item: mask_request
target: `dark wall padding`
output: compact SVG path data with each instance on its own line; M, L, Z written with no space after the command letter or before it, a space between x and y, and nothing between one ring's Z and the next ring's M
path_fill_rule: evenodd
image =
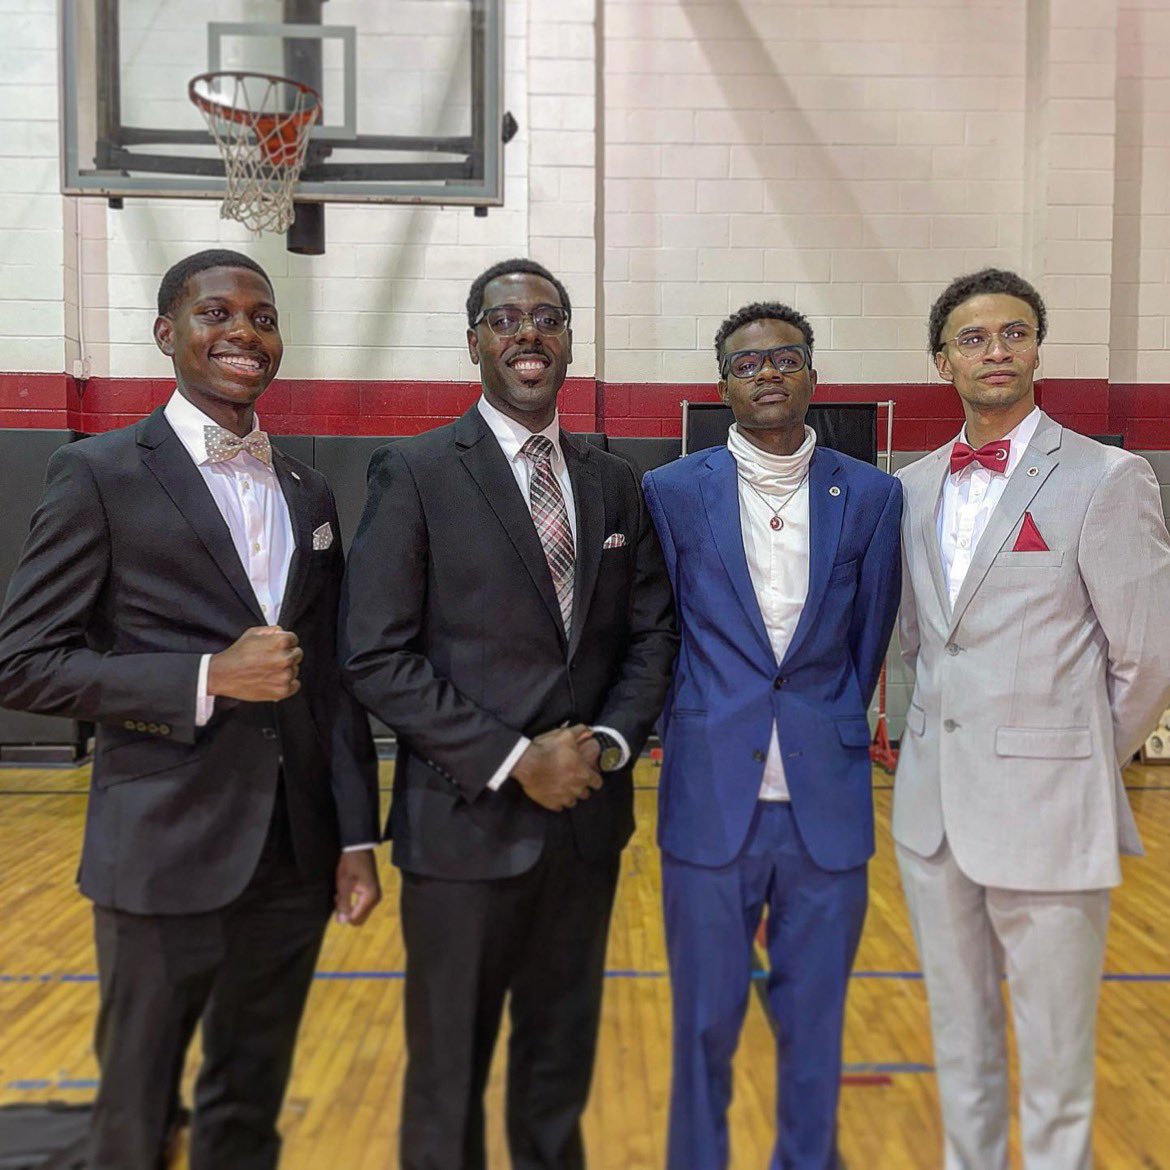
M813 403L807 411L807 423L817 433L817 444L875 465L877 461L877 403ZM691 403L686 417L685 450L690 453L726 443L728 431L734 419L731 408L721 403Z
M3 506L0 510L0 597L5 593L28 534L31 519L42 494L47 463L54 451L78 437L70 430L0 429L0 465L3 469ZM71 720L29 714L0 708L0 744L51 744L74 743L76 736L75 724Z
M681 451L681 439L677 437L634 437L610 436L608 442L608 450L632 464L640 482L642 477L646 472L680 457Z

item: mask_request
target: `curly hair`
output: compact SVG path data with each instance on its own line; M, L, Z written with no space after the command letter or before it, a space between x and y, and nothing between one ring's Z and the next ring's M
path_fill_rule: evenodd
M1011 271L993 268L987 268L958 277L951 282L931 307L929 318L929 351L932 355L940 351L944 344L942 332L949 316L959 305L976 296L988 294L1001 294L1013 296L1027 303L1035 312L1037 323L1037 343L1043 342L1047 329L1047 318L1045 304L1039 293L1028 281Z
M567 317L571 318L571 305L569 296L563 284L547 269L537 262L524 258L514 258L499 262L478 275L471 285L466 303L466 308L469 327L473 327L482 310L485 286L498 277L514 273L524 273L539 276L551 283L557 291L561 306L565 311Z
M188 256L175 263L164 275L159 286L157 298L158 315L169 316L175 311L182 300L188 281L196 274L214 268L240 268L250 270L261 276L272 291L273 285L271 279L261 265L251 258L241 253L226 249L208 249Z
M714 344L717 361L721 361L723 354L723 344L730 335L743 326L758 320L779 320L793 325L799 329L811 354L815 342L812 328L806 317L795 309L778 302L754 302L742 307L722 322L714 336Z

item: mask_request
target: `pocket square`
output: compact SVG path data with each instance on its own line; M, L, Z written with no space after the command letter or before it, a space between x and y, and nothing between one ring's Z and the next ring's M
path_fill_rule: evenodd
M333 531L330 523L326 522L313 531L312 540L312 547L314 551L320 551L329 549L333 542Z
M1050 551L1029 512L1025 512L1024 519L1019 533L1012 549L1013 552L1039 552Z
M614 549L624 547L627 543L625 535L621 533L615 533L607 537L602 546L603 550Z

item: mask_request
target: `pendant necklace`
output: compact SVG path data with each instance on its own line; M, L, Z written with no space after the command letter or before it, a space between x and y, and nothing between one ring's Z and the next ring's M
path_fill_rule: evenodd
M800 491L808 477L808 470L795 488L785 496L779 508L773 508L767 496L763 493L749 480L745 479L743 481L764 504L772 514L769 525L773 531L779 531L785 526L780 514L796 494Z

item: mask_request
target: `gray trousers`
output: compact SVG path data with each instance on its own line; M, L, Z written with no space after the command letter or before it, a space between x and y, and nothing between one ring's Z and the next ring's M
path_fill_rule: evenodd
M945 1170L1008 1170L1008 1066L1001 975L1006 972L1018 1050L1021 1131L1025 1170L1087 1170L1091 1167L1096 1015L1110 906L1109 889L1052 893L1007 890L980 886L963 875L946 842L932 858L923 858L899 846L896 853L927 989L945 1137Z

